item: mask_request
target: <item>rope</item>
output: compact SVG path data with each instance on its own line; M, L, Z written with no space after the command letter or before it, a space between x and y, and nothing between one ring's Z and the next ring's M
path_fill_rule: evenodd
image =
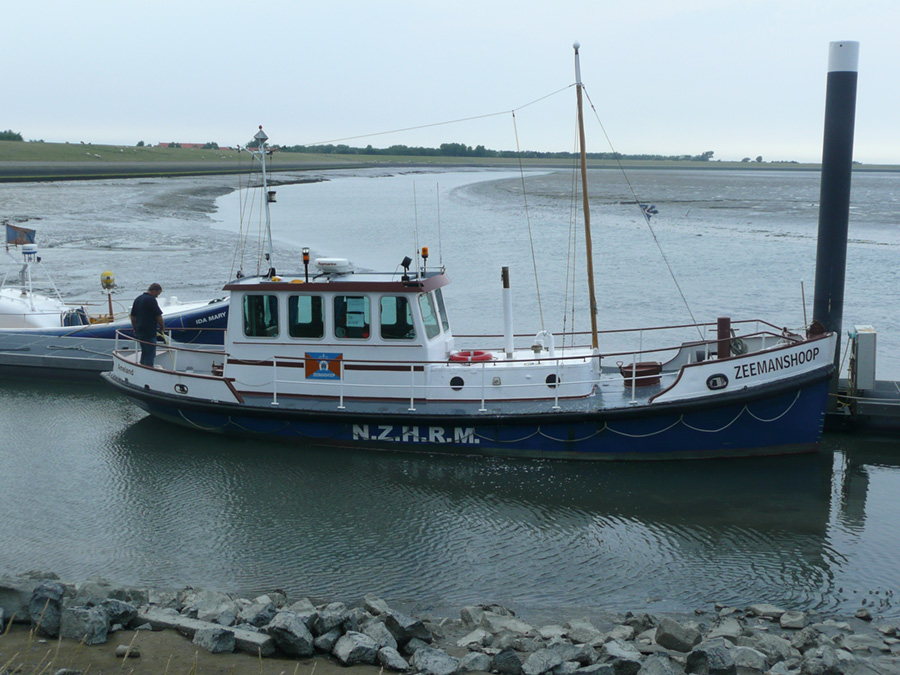
M693 325L698 323L695 318L688 302L679 284L672 268L666 256L651 224L649 215L640 207L640 202L629 178L625 171L623 166L603 125L600 120L599 115L585 87L582 84L582 88L594 113L600 127L614 156L615 160L632 195L634 201L641 212L647 226L669 272L678 292L691 318ZM701 340L703 339L702 331L697 327Z
M540 290L538 274L536 262L536 257L531 224L527 200L524 172L521 155L516 120L515 111L512 111L512 117L520 175L526 219L528 230L536 289L540 321L541 331L545 330Z

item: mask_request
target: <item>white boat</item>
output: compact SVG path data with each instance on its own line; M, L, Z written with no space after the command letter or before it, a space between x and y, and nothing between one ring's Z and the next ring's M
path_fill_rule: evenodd
M112 353L119 339L133 336L128 310L115 314L110 299L107 313L96 313L84 304L74 305L64 301L49 275L44 275L44 285L49 286L49 294L36 286L34 269L41 265L34 230L4 223L6 231L7 252L19 250L23 259L15 279L8 270L0 286L0 370L33 375L63 375L73 373L94 373L112 369ZM184 303L172 298L160 302L167 329L168 338L185 346L222 344L228 309L227 299ZM101 279L107 291L115 282L110 273L105 272Z
M510 316L505 317L502 344L483 337L484 350L458 349L443 297L450 281L445 269L427 268L427 249L422 248L418 267L406 256L399 271L362 273L340 258L321 259L297 274L276 274L272 267L266 275L236 279L225 286L232 303L222 348L204 350L161 349L154 367L141 366L133 348L116 350L113 370L102 377L152 415L193 429L339 447L576 459L635 459L723 457L815 451L821 437L837 336L823 331L798 334L762 321L718 321L695 326L699 338L652 350L640 349L644 336L683 332L684 326L624 331L635 346L626 352L601 353L594 315L590 344L567 346L573 336L539 332L525 348L517 347ZM256 153L265 181L266 135L260 127ZM586 175L582 141L582 177ZM584 211L589 243L589 217Z

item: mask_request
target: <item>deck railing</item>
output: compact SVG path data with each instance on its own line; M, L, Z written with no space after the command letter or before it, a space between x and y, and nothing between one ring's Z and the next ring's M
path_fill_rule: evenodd
M512 362L503 359L473 362L455 362L457 366L479 372L477 384L466 384L478 387L478 395L459 399L447 396L444 401L479 402L479 412L487 412L487 402L496 398L488 393L496 386L507 391L550 387L553 394L545 397L519 397L529 401L552 400L551 411L561 410L560 399L583 397L586 391L610 382L619 382L628 391L631 405L661 390L641 387L641 382L649 378L662 378L662 388L669 386L682 366L714 358L718 341L716 337L684 342L664 347L644 348L644 332L653 333L674 327L604 331L604 334L637 334L638 349L592 354L589 346L557 348L554 356L535 355L531 358L519 358ZM448 382L428 383L423 375L431 365L447 365L447 360L431 361L384 360L340 358L338 376L333 380L319 382L323 395L334 395L338 410L345 410L348 398L372 398L371 391L378 390L383 398L386 391L404 390L404 394L387 398L400 399L409 396L408 411L415 412L417 403L429 400L429 393L437 389L447 390ZM271 380L243 385L249 390L271 391L273 407L279 405L279 396L295 394L297 385L309 382L305 376L305 357L275 355L256 363L272 365ZM210 351L158 344L156 367L178 372L180 362L186 364L203 359L211 364L217 358L227 361L230 355L222 350ZM542 379L532 382L522 381L493 385L489 369L508 367L509 363L524 362L546 366L542 372L552 376L552 383ZM763 321L733 322L746 326L753 324L754 331L732 339L754 343L753 351L765 349L782 340L796 340L781 329ZM409 382L374 383L370 381L353 381L353 366L361 366L364 373L372 365L409 370ZM575 363L595 362L588 379L568 379L575 370L566 366ZM638 364L652 360L661 364L663 372L641 375ZM141 341L116 331L116 350L120 351L119 339L127 340L138 355ZM478 336L482 340L501 336ZM701 328L715 327L715 324L704 324ZM694 328L688 325L673 328ZM499 347L490 351L503 352ZM334 393L326 394L325 387ZM630 368L630 375L623 374Z

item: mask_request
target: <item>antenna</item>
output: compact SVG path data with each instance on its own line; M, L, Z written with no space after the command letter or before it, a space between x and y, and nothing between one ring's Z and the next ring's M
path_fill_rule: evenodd
M436 183L436 190L437 212L438 234L439 260L439 264L442 269L443 267L442 253L441 230L440 203L440 192L439 183Z
M414 218L415 224L414 235L415 233L414 239L416 262L415 268L418 273L419 268L420 270L419 261L418 228L417 202L416 193L416 184L414 180L413 185L414 207Z

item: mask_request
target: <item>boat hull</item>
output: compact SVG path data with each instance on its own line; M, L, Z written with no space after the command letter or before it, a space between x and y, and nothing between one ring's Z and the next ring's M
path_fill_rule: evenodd
M133 331L128 318L109 323L100 323L71 327L0 329L0 373L21 376L62 377L86 375L90 377L113 368L113 351L123 346L123 338L132 337ZM223 343L228 311L228 301L213 301L196 307L174 308L164 314L168 336L182 348L199 348Z
M565 411L522 414L429 415L401 410L362 414L345 411L306 410L269 405L212 403L144 390L104 373L104 378L154 416L190 428L229 435L264 437L310 445L364 448L379 450L593 460L672 459L777 455L816 451L821 437L831 374L820 371L742 396L721 397L715 401L697 401L663 404L638 409Z

